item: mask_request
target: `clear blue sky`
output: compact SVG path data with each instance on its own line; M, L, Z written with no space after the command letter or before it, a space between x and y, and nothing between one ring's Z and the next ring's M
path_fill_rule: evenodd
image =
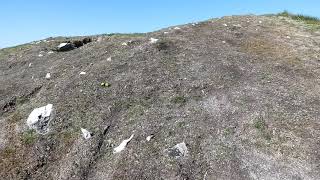
M296 13L300 13L320 17L320 0L222 0L218 1L212 0L50 0L0 0L0 15L1 21L0 32L0 48L6 47L54 36L68 36L98 34L116 32L128 33L131 32L149 32L169 26L204 20L215 17L219 17L229 15L274 13L286 10Z

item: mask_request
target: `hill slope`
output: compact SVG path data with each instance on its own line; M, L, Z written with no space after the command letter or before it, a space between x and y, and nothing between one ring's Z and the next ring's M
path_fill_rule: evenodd
M121 34L93 36L94 41L74 50L64 52L50 51L62 42L69 41L65 38L53 38L0 51L0 176L6 179L270 179L320 179L320 118L320 32L301 22L286 17L266 16L233 16L170 28L146 34ZM48 104L53 104L53 110L48 119L34 129L26 124L31 111ZM114 153L114 148L132 135L132 139L120 153ZM86 139L82 136L81 127L92 133L90 138ZM45 78L49 72L51 77Z

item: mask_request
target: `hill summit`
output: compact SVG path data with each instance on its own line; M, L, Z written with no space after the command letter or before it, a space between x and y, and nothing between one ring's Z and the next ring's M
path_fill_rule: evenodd
M231 16L178 26L143 34L110 34L87 37L64 37L50 38L15 47L0 49L0 176L4 179L88 179L96 180L115 179L256 179L320 179L320 39L319 22L305 19L284 13L277 16ZM58 50L64 46L63 52Z

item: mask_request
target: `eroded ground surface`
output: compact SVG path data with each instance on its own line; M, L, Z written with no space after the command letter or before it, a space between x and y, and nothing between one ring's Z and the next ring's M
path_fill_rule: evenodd
M68 52L49 52L66 38L54 38L9 49L0 49L0 176L4 179L130 179L320 179L320 78L320 33L316 30L311 30L302 23L285 18L258 16L233 16L170 28L146 34L120 35L103 35L93 37L94 42ZM39 134L26 125L26 120L33 109L49 104L53 104L54 112L49 123L49 130L47 134ZM133 134L135 135L122 152L113 154L113 149ZM184 142L187 148L187 153L176 152L172 147ZM93 133L91 138L83 139L80 128L84 128ZM44 78L48 72L52 75L50 79ZM110 87L100 85L104 82L110 83ZM160 39L152 44L150 38ZM145 137L154 135L149 142Z

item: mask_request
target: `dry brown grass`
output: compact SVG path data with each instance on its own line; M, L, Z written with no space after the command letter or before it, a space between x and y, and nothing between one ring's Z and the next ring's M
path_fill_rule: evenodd
M248 39L248 40L244 42L241 48L243 51L248 53L253 54L265 56L280 57L288 56L289 49L285 46L281 44L276 44L273 42L266 39L258 38L251 38L253 39Z
M274 61L278 61L276 62L281 65L285 65L289 67L301 67L303 64L294 51L294 50L289 47L284 43L273 41L267 39L259 38L252 38L244 42L241 48L241 51L259 56L262 56L271 60L272 58L274 64Z

